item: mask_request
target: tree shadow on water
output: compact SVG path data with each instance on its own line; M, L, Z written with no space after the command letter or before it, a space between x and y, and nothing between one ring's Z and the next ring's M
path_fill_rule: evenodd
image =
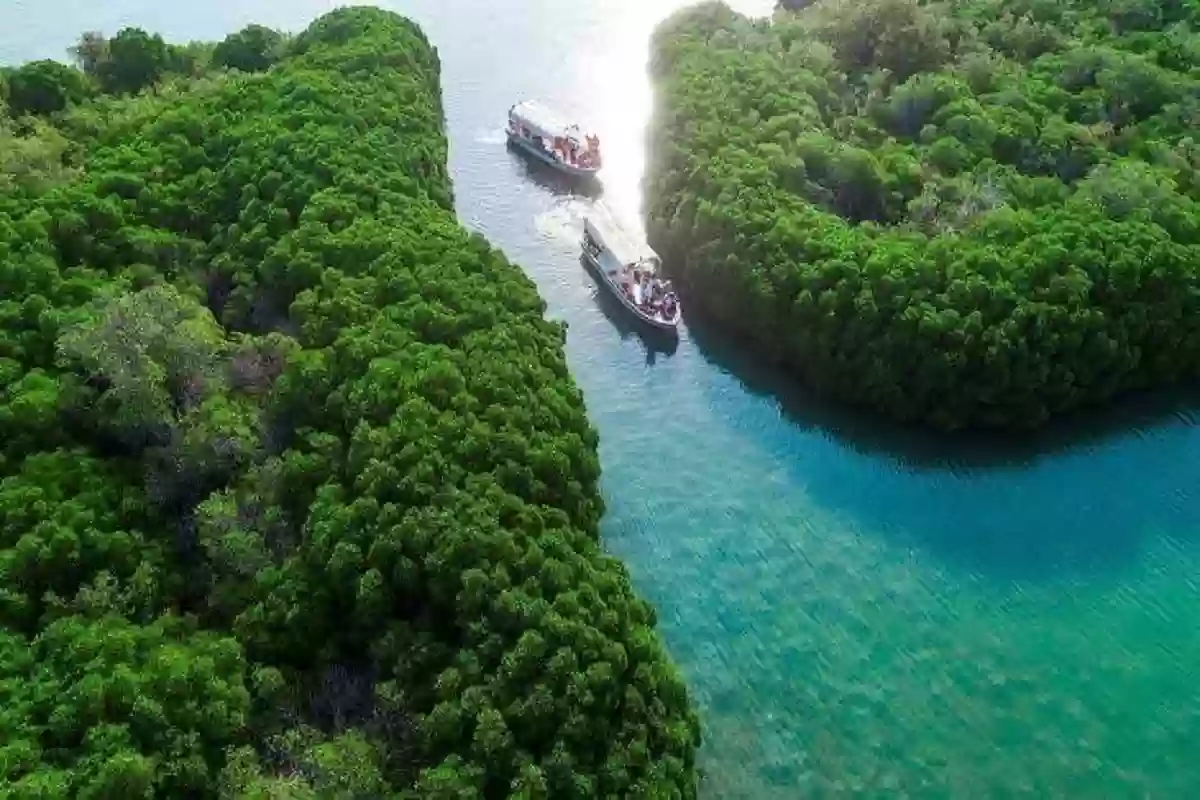
M579 259L580 263L587 272L594 285L593 300L602 313L617 331L623 341L635 336L642 344L646 354L646 365L653 365L659 356L672 357L678 349L678 336L669 332L656 330L638 322L622 304L602 285L603 278L598 275L595 268L587 258L581 255Z
M750 393L776 400L785 418L802 429L823 432L843 445L865 455L887 458L911 470L949 470L961 474L1009 467L1021 469L1042 458L1089 449L1122 436L1143 434L1163 425L1177 424L1194 427L1200 424L1200 386L1124 395L1108 406L1081 409L1031 431L972 430L944 433L920 425L898 423L871 411L815 395L781 367L753 356L751 346L719 329L711 319L689 310L688 327L690 338L709 362L738 379Z
M739 380L750 393L775 400L788 425L807 436L790 437L782 468L811 499L893 542L925 550L981 576L1004 581L1061 578L1067 575L1114 573L1129 565L1144 551L1148 536L1161 535L1191 539L1200 528L1200 505L1190 499L1200 480L1200 427L1196 425L1200 391L1194 388L1136 394L1117 399L1110 406L1071 413L1035 431L939 433L923 427L895 423L870 412L816 397L779 368L752 356L752 348L718 329L711 320L688 309L689 335L708 362Z

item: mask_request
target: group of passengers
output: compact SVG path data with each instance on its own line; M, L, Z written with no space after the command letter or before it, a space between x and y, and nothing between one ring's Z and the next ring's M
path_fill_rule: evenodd
M586 169L600 166L600 141L598 136L588 135L586 139L587 145L586 150L580 147L578 141L571 137L555 137L553 141L553 150L561 160L573 166Z
M632 286L628 287L636 305L645 313L652 315L659 314L666 319L674 318L678 301L669 281L658 279L653 273L634 268L632 272L633 286L639 287L634 291Z

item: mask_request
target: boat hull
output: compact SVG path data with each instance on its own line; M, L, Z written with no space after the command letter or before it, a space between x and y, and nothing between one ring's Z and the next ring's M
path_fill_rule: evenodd
M558 160L531 141L508 131L507 136L509 145L520 150L526 155L568 176L584 179L595 177L599 171L599 167L580 167Z
M598 256L592 253L584 242L581 246L585 261L596 275L602 287L615 297L632 316L643 324L656 330L669 333L677 333L680 316L678 309L672 320L662 320L655 317L651 317L642 312L609 276Z

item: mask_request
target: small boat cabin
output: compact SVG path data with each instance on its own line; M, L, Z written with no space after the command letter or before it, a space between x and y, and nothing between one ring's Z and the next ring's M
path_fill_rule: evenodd
M674 328L680 317L679 300L671 281L660 277L661 261L657 254L648 247L636 244L621 227L603 215L585 220L582 245L587 257L600 271L605 283L624 305L645 321L659 328Z
M567 122L546 106L533 101L525 101L514 105L509 109L507 134L510 141L520 145L542 160L572 173L592 173L600 169L602 162L599 136L582 131L579 125Z

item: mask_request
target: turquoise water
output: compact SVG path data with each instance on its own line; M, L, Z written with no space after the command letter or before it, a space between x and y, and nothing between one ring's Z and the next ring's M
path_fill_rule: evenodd
M703 328L686 331L676 349L637 336L578 263L577 235L588 200L571 196L503 148L502 123L509 104L527 94L546 97L599 127L609 156L607 201L630 220L638 215L642 130L651 99L644 75L646 37L654 22L681 2L669 0L603 2L423 0L385 4L421 21L442 53L453 174L461 217L530 270L555 317L569 322L568 355L601 436L608 547L628 561L637 585L659 608L662 629L704 712L706 795L720 798L879 797L1191 797L1200 789L1200 762L1191 756L1200 736L1200 641L1191 630L1200 618L1197 488L1200 483L1200 435L1182 398L1155 398L1058 426L1036 440L938 441L816 403ZM332 5L314 0L212 0L204 5L145 0L0 0L0 61L59 55L79 29L137 23L180 39L211 39L251 20L295 29ZM771 0L742 4L743 9L762 12Z

